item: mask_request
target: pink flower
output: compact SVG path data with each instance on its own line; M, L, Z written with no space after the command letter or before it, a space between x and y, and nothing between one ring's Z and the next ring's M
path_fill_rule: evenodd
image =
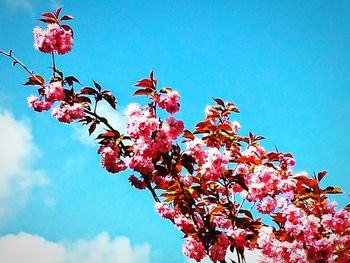
M129 104L127 108L126 113L127 118L129 118L129 119L134 117L137 118L143 115L143 111L140 106L140 105L136 103L133 103Z
M81 119L85 114L84 113L84 107L79 103L74 103L73 105L65 104L64 104L59 107L57 107L52 110L52 114L55 118L61 122L67 123L71 123L73 121L77 119Z
M165 109L168 113L173 114L177 112L179 110L180 106L179 102L180 96L178 92L176 91L172 91L163 96L159 96L156 102L160 108Z
M45 93L46 101L51 102L60 101L64 99L65 97L64 89L62 86L62 82L60 81L53 81L55 82L51 82L48 86L47 85L44 91Z
M194 228L194 226L192 220L183 216L179 216L174 219L174 221L175 225L182 231L185 233L192 231Z
M129 177L129 181L133 187L134 186L136 188L141 190L146 188L146 184L144 180L141 180L136 177L133 175Z
M142 137L150 137L154 131L156 131L159 127L160 123L158 118L153 118L155 117L150 116L149 112L145 111L141 111L140 115L137 115L140 113L133 113L131 112L126 114L131 114L128 120L127 131L131 137L131 138L136 139Z
M188 188L192 185L193 181L193 179L191 175L187 175L181 176L180 174L179 178L181 183L187 188Z
M206 256L205 248L204 247L202 243L191 237L188 237L186 241L183 246L183 250L182 250L184 255L193 259L197 261L198 262Z
M241 127L240 123L237 121L233 121L231 124L232 129L235 134L237 134Z
M220 228L225 229L229 228L232 224L230 220L225 218L222 216L214 216L213 219L213 224L214 222L216 226Z
M220 233L222 234L218 235L217 240L212 246L209 251L210 258L214 261L212 262L222 261L224 258L226 254L227 249L229 244L229 241L227 237L224 233Z
M130 168L138 172L146 174L151 174L154 170L154 166L152 162L152 158L146 156L138 155L134 155L133 157L129 158L125 158L125 161Z
M123 161L119 159L119 148L116 144L111 143L105 146L104 145L100 146L99 151L98 149L98 154L100 154L102 158L101 164L108 172L115 173L125 170L127 167Z
M229 162L230 153L228 152L221 153L218 148L214 147L212 147L208 149L207 153L207 157L204 164L202 165L201 169L202 173L205 177L207 180L218 181L220 177L222 172L225 167Z
M261 213L265 214L269 214L273 212L274 212L275 209L277 204L276 205L276 200L273 198L267 198L269 199L264 199L257 207L258 211Z
M165 120L162 125L162 130L164 130L170 137L173 140L177 139L178 136L183 132L184 128L184 124L182 120L176 120L175 118L171 117Z
M168 133L162 130L160 131L158 131L155 137L152 149L157 150L161 153L165 153L171 150L172 146L172 142L171 138Z
M33 31L34 35L34 47L38 50L47 53L57 52L59 54L64 54L68 52L72 49L73 41L72 34L71 30L66 30L57 24L49 24L45 30L36 26Z
M170 219L174 219L175 214L175 210L170 208L168 204L166 203L162 203L156 202L155 206L155 210L164 218Z
M35 111L39 112L46 111L50 109L52 104L51 102L44 101L37 97L33 95L32 95L27 98L28 103L29 107L33 108Z
M246 230L241 228L237 228L233 230L229 230L227 233L228 236L232 237L236 246L241 247L242 247L246 246L248 242L246 238L249 232Z
M345 232L346 229L350 230L350 213L344 209L340 209L340 210L336 212L333 218L333 221L335 233L340 234L344 232Z
M266 152L264 148L262 147L249 146L246 150L242 152L242 156L249 158L254 158L252 159L260 160L260 159Z
M204 161L204 157L205 159L207 155L204 149L204 145L205 145L202 139L196 138L194 140L188 141L184 144L186 144L186 154L190 155L191 156L196 160L198 164L202 164Z

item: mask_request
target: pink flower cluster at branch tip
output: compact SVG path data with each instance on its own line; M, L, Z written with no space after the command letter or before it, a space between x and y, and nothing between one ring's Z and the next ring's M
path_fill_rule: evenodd
M52 24L48 24L46 30L39 27L35 27L33 31L34 35L34 46L36 49L45 53L51 53L56 52L61 55L71 51L73 44L73 38L71 30L66 30L59 25L54 23Z
M28 97L28 105L36 111L39 112L46 111L50 109L52 105L55 101L62 101L65 97L64 89L62 85L62 81L53 81L43 89L43 93L41 97L41 98L32 95Z
M281 262L292 263L325 262L321 260L326 260L331 263L344 262L349 262L350 256L348 252L345 252L349 249L350 241L350 234L343 235L350 231L350 213L342 208L338 211L323 209L319 209L317 215L299 208L292 204L282 208L282 213L286 220L285 225L285 238L281 239L276 237L276 234L271 227L263 227L259 235L258 243L262 250L262 258L261 262Z
M127 164L131 169L144 174L151 174L154 170L154 166L151 160L155 158L160 154L163 154L167 152L171 149L173 140L177 139L184 129L184 125L183 121L170 117L161 122L155 115L152 109L147 108L143 109L138 104L134 103L128 106L126 114L128 118L127 132L128 132L133 142L133 156L125 158Z
M32 95L28 97L28 103L29 107L33 108L35 111L40 112L49 110L51 107L52 103L47 101L42 100L39 98L33 95Z
M205 248L201 242L199 242L193 238L189 236L183 246L183 254L197 261L198 262L206 256L206 253Z
M230 243L226 234L219 234L217 238L217 240L211 247L209 251L210 258L214 261L212 262L222 261L225 257L227 249Z
M46 101L50 102L61 101L65 98L65 96L64 89L62 85L62 81L53 81L55 82L51 82L48 86L46 86L44 90Z
M61 122L67 123L71 123L75 120L80 119L85 116L84 109L84 108L81 103L75 103L72 105L65 103L52 109L52 114L55 118Z
M98 151L98 154L100 154L102 158L101 165L108 171L112 173L116 173L124 170L127 168L125 164L122 160L119 159L120 153L118 146L111 143L112 144L105 145L101 145Z
M180 106L179 102L180 96L178 92L176 91L172 91L163 96L159 96L157 100L157 103L160 108L165 109L168 113L173 114L179 111Z
M168 204L164 203L162 203L156 202L155 206L155 210L164 218L170 219L174 219L176 213L174 209L170 208Z

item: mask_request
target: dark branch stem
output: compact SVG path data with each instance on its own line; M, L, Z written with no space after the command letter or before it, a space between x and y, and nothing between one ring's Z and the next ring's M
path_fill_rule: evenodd
M120 134L117 130L112 127L106 119L101 117L97 114L96 113L91 111L87 109L84 109L84 112L89 115L93 116L101 122L112 131L118 136L120 136Z
M8 52L6 52L2 50L0 50L0 54L2 54L12 59L14 64L18 64L27 72L37 81L39 82L41 87L45 88L45 84L41 82L42 81L35 76L33 71L32 71L26 66L18 59L12 55L12 50L11 50Z
M55 79L56 75L56 68L55 59L54 52L50 53L52 54L52 58L53 70L53 76Z
M188 197L181 181L178 176L177 174L175 177L177 180L179 184L181 190L184 196L185 200L187 203L189 210L191 218L193 221L196 227L199 228L197 221L195 217L195 215L194 211L192 207L192 205L189 198Z
M153 199L157 202L161 202L155 191L150 182L147 176L142 173L141 174L141 175L144 180L146 184L147 189L151 192Z

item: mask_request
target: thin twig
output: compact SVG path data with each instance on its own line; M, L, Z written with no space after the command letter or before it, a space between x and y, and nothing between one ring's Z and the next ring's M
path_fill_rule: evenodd
M147 176L142 173L141 174L141 175L144 180L146 184L147 189L151 192L153 199L157 202L161 202L159 198L151 184L150 181L149 181Z
M55 79L56 75L56 68L55 59L54 52L50 53L52 54L52 58L53 68L53 76Z
M237 216L242 207L245 201L245 199L242 199L242 201L239 206L236 212L236 214Z
M0 54L2 54L10 58L14 61L13 64L14 65L18 64L27 72L37 81L38 81L39 85L45 88L45 84L41 82L41 80L36 77L38 76L34 75L34 71L32 71L26 66L17 58L12 55L12 50L11 50L8 52L6 52L2 50L0 50Z

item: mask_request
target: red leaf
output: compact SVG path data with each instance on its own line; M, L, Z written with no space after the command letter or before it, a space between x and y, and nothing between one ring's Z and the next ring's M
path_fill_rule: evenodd
M54 14L48 12L46 13L41 14L41 16L49 18L51 18L55 19L55 18Z
M82 88L80 91L81 95L82 94L94 95L97 94L97 91L92 88L88 87L84 87L86 88Z
M62 9L62 6L58 8L57 9L55 12L55 16L58 18Z
M339 194L343 193L342 189L338 187L336 187L328 186L327 188L323 190L326 194Z
M108 131L104 133L103 133L99 135L98 135L97 139L108 138L114 138L116 136L114 132L112 131Z
M151 80L149 79L144 79L139 81L134 85L138 87L153 88L153 84Z
M232 131L232 126L228 124L221 124L217 126L218 129L228 131Z
M103 99L108 102L113 109L116 109L116 98L111 94L107 93L103 93L102 96Z
M213 98L214 101L219 105L225 107L225 105L224 101L219 98Z
M237 113L239 113L239 109L232 103L229 103L227 106L227 110L230 111Z
M82 94L94 95L97 94L97 91L90 87L85 87L81 89L80 92Z
M78 100L76 101L81 103L82 102L91 103L91 99L85 96L80 96L76 99Z
M65 78L65 81L69 84L67 85L71 85L69 86L73 85L73 81L74 82L81 84L78 79L77 79L73 76L69 76Z
M67 31L71 31L73 37L73 31L71 27L67 25L61 25L61 29L62 28Z
M32 86L38 85L42 85L46 82L45 81L40 75L37 75L29 77L27 82L22 85L34 85Z
M56 19L52 18L43 18L39 19L39 20L45 23L52 24L52 23L56 23L58 21Z
M93 122L90 126L88 130L89 131L89 135L90 135L95 131L97 124L96 126L96 122Z
M73 17L68 15L66 15L61 18L60 19L61 21L68 20L73 20Z
M98 90L99 92L100 90L101 92L102 88L97 82L93 81L94 85Z
M193 140L195 139L195 136L192 134L193 133L188 130L185 130L183 134L183 137L186 138Z
M319 182L324 178L327 173L327 171L321 171L323 172L319 172L317 176L317 178Z
M152 89L148 88L146 89L140 89L134 92L133 95L133 96L146 95L148 96L149 95L153 93L155 91Z
M167 88L163 88L158 92L163 93L168 93L172 91L173 90L169 87L165 87Z

